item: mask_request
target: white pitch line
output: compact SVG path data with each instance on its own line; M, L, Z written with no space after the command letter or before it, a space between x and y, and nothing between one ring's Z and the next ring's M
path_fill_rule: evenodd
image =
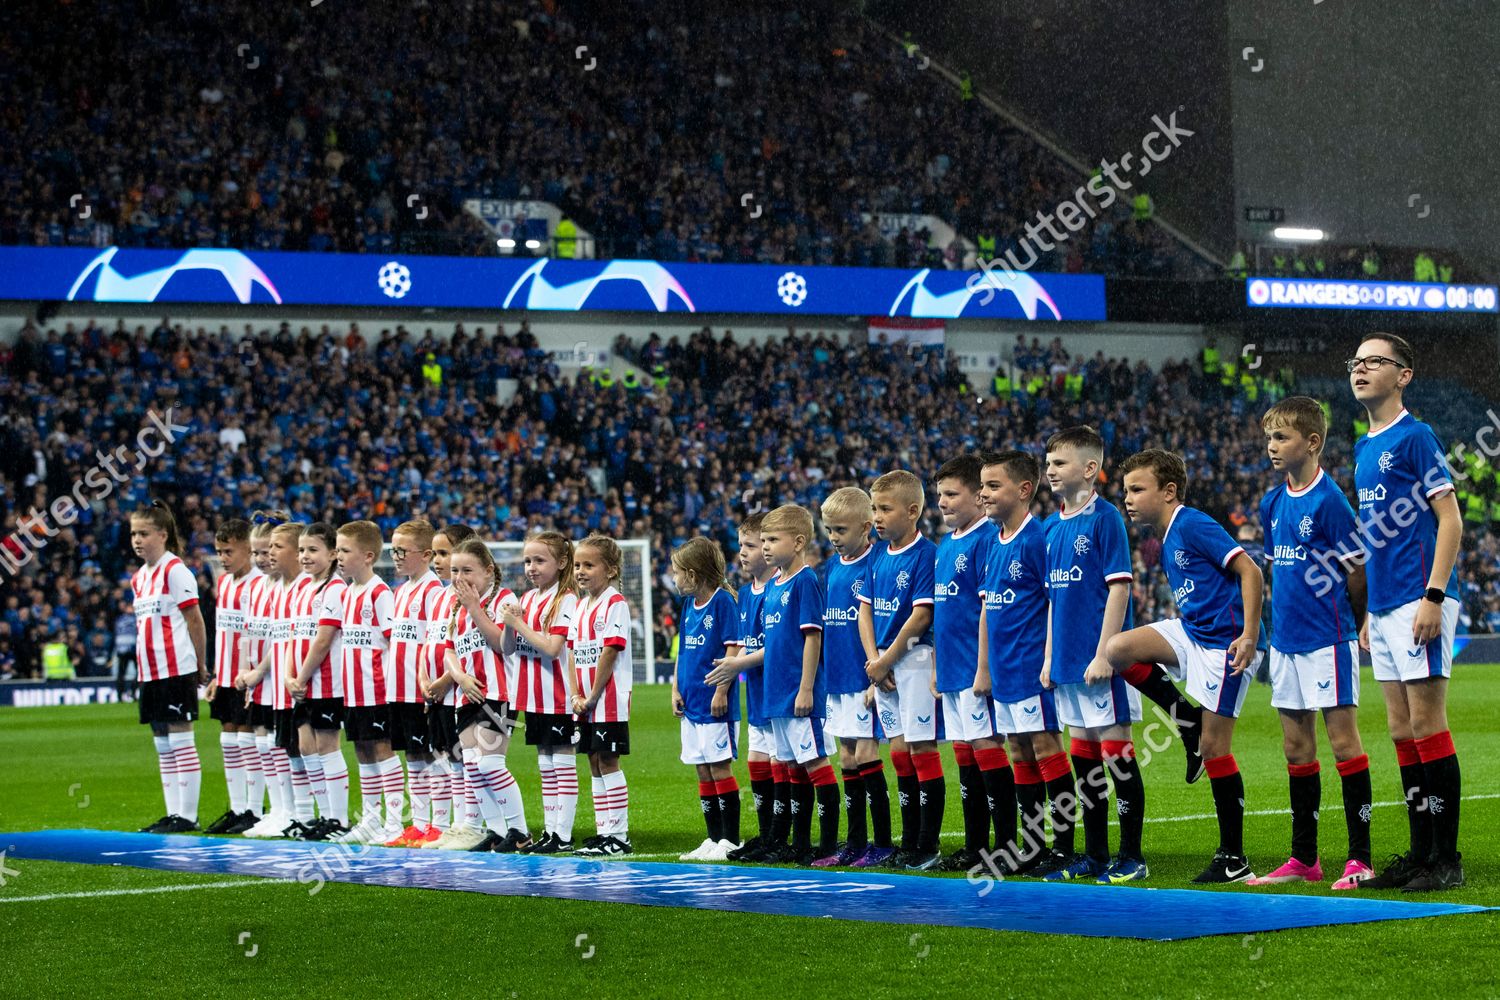
M219 889L283 883L294 884L288 880L271 878L252 879L196 884L61 893L16 897L0 897L0 904L43 901L62 899L91 898L162 893L212 889Z

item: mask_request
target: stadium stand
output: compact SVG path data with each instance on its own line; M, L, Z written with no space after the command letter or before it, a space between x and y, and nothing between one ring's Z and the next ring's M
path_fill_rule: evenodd
M153 490L172 499L188 538L184 554L206 582L216 520L263 505L288 507L303 521L370 516L387 531L415 512L442 523L460 519L504 540L549 527L580 537L594 528L653 540L660 628L668 626L667 553L698 531L734 549L733 523L746 510L794 501L811 505L839 484L865 484L895 466L929 474L956 451L1014 445L1038 452L1060 426L1086 421L1099 428L1109 447L1106 469L1142 446L1163 446L1184 454L1192 481L1189 498L1256 548L1255 504L1271 482L1256 414L1287 390L1314 393L1334 407L1327 466L1345 488L1352 486L1352 406L1343 380L1256 378L1253 390L1220 384L1187 359L1152 368L1123 358L1069 356L1059 342L1012 347L1016 391L1008 401L977 390L940 354L867 344L864 329L846 336L806 333L754 345L706 328L689 338L615 344L617 351L663 373L632 388L585 371L561 373L528 329L454 328L448 337L393 328L371 337L358 327L293 331L289 323L248 325L241 337L166 320L108 330L88 322L24 331L14 347L0 347L0 473L6 550L16 556L17 514L48 506L98 463L97 451L132 441L152 410L189 429L157 456L124 463L127 481L51 539L7 582L0 604L0 674L35 674L43 642L62 636L81 672L103 673L113 660L115 623L129 613L126 517ZM1500 628L1500 546L1489 522L1469 525L1461 568L1470 630ZM1449 440L1464 439L1486 406L1447 384L1419 382L1413 405ZM1171 613L1155 539L1135 537L1136 604L1143 621ZM492 392L495 378L517 378L520 391L502 406ZM942 524L930 507L923 528L935 536ZM1118 482L1106 477L1102 492L1118 501ZM1043 489L1038 513L1051 512Z

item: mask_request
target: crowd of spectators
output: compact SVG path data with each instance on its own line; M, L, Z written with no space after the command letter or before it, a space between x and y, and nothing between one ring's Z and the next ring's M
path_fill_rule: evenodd
M1000 255L1024 237L1024 224L1069 197L1084 178L904 51L848 6L771 3L526 0L319 5L171 0L103 0L86 4L16 0L0 36L0 244L208 247L313 251L495 253L494 239L461 208L465 198L538 199L555 204L595 237L599 257L817 264L959 266L950 248L928 248L911 233L885 240L865 213L932 214L967 236L995 234ZM1038 262L1037 269L1178 277L1207 274L1207 266L1153 222L1135 220L1123 200Z
M91 322L24 330L16 345L0 348L0 532L9 562L0 589L0 674L35 674L41 645L62 637L82 669L102 669L117 630L128 636L128 513L155 495L168 500L178 515L187 561L208 587L215 524L259 507L286 507L303 521L372 518L387 532L410 515L472 524L491 540L516 540L546 527L580 538L592 530L651 539L659 626L670 618L667 573L669 551L697 533L714 537L733 559L736 521L747 511L793 501L811 506L839 484L864 484L898 466L926 476L959 451L1018 446L1040 455L1051 432L1082 421L1098 427L1107 444L1103 495L1119 501L1115 464L1141 447L1162 446L1184 454L1190 474L1189 498L1256 550L1258 499L1272 482L1255 408L1186 359L1155 367L1114 357L1073 358L1060 344L1018 340L1012 354L1047 378L1006 400L974 387L941 351L868 344L866 334L793 333L771 342L746 343L727 330L617 345L661 377L635 386L559 371L527 328L380 329L271 327L209 330L166 320L107 329ZM1469 525L1460 571L1466 586L1465 625L1475 631L1500 628L1500 548L1493 533ZM70 524L19 529L17 519L75 490L106 454L123 447L120 475ZM1172 613L1156 540L1134 531L1136 610L1142 621ZM1326 467L1342 485L1352 484L1352 441L1342 409L1328 443ZM157 450L134 447L152 412L166 417L174 440ZM1075 399L1057 371L1087 373ZM921 527L934 537L942 531L939 514L930 505ZM495 380L514 379L519 391L502 403ZM1040 517L1054 508L1044 485L1035 510Z

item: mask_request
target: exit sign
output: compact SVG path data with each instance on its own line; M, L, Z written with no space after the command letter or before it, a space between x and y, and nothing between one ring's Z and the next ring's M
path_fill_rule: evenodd
M1244 208L1245 221L1251 223L1281 223L1285 221L1285 210L1277 207L1254 207L1248 206Z

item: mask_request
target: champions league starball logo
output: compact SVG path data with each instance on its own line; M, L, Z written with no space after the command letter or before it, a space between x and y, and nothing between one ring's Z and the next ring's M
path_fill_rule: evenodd
M594 276L554 286L544 273L550 261L539 260L523 272L512 285L503 302L503 308L520 308L567 311L576 311L589 307L591 297L599 287L607 282L635 283L645 292L657 312L667 312L672 298L678 299L685 311L694 312L696 308L683 286L664 266L652 261L618 260L608 263ZM520 297L524 286L526 295Z
M175 276L181 273L199 270L217 272L233 292L239 304L251 304L253 287L259 285L278 304L282 303L281 295L259 266L237 249L193 249L185 251L173 264L131 276L124 275L113 265L120 247L109 247L93 258L74 281L66 297L68 301L124 302L145 303L155 302ZM90 279L96 277L91 295L84 291Z
M1027 273L997 267L968 275L966 282L952 291L936 292L928 288L928 279L934 272L930 269L921 269L903 286L891 304L888 314L927 318L960 318L974 297L979 296L981 308L987 306L998 291L1013 296L1028 320L1036 319L1040 309L1045 307L1057 321L1063 318L1056 304L1040 283ZM937 272L946 275L958 272Z

